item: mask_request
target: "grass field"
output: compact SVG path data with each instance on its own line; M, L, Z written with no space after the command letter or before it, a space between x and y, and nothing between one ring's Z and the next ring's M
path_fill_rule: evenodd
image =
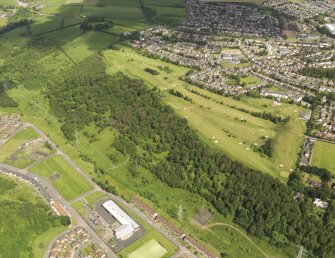
M37 164L30 168L30 171L37 174L49 179L53 185L66 200L70 200L90 190L91 188L90 184L76 171L60 156L56 156L43 161ZM49 177L56 173L60 175L59 178L53 181Z
M175 246L161 234L154 230L150 230L152 231L147 232L144 236L127 247L118 254L121 257L138 258L136 257L147 258L153 258L170 257L179 250Z
M39 137L37 133L33 128L29 127L21 130L17 133L8 141L2 146L0 148L0 162L5 162L8 157L12 154L24 143L30 141Z
M327 169L332 172L333 175L335 175L335 144L327 143L326 142L316 141L313 148L312 153L312 157L311 164L314 166L323 168Z
M166 93L163 100L175 109L177 113L186 118L189 122L199 133L203 140L211 146L222 150L234 159L237 159L251 167L285 180L290 170L294 168L298 155L300 146L303 142L303 134L305 127L303 121L298 118L300 113L303 109L300 107L286 104L274 105L272 100L266 99L259 99L244 97L239 101L217 95L188 84L180 80L179 77L184 75L188 69L168 64L156 59L152 59L141 56L134 51L128 48L122 48L122 51L113 51L109 50L104 52L109 68L110 73L121 71L135 77L142 79L152 86L158 86L163 92L172 87L193 99L191 103L183 100L179 98ZM254 117L235 108L243 108L250 111L261 112L265 111L291 118L287 124L283 125L276 125L269 121ZM257 152L252 150L254 145L260 146L265 141L261 138L265 136L273 138L274 142L274 155L271 159L261 155ZM153 76L142 73L145 66L156 70L159 65L164 66L170 66L175 72L167 73L161 71L160 75ZM184 88L186 86L210 97L210 100L191 93ZM250 82L252 78L246 78Z

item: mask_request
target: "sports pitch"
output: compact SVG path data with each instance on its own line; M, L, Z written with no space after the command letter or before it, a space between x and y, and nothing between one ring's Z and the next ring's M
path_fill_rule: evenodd
M312 158L311 162L313 166L315 166L327 169L332 172L333 176L335 173L335 161L334 163L335 157L335 144L328 143L319 141L316 141L314 146L313 149Z
M158 243L155 239L151 239L151 240L143 245L139 248L135 250L135 251L128 255L129 258L139 258L137 257L146 258L160 258L164 256L167 252L167 250Z

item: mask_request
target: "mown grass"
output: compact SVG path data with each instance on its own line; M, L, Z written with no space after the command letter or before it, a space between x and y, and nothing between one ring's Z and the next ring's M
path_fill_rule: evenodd
M35 165L29 169L32 172L44 177L48 179L51 183L66 200L70 200L83 194L91 189L90 184L76 171L60 156L56 156L40 162ZM60 175L59 179L52 181L48 177L56 173Z
M319 141L315 141L312 152L312 157L311 164L314 166L323 168L327 169L332 172L333 175L335 175L335 144L328 143Z

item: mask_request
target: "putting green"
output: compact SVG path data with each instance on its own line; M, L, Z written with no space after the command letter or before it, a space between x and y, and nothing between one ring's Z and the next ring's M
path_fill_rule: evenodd
M155 239L151 239L151 240L143 245L139 248L135 250L135 251L128 255L129 258L140 258L138 257L145 258L160 258L164 256L167 252L167 250L160 245Z

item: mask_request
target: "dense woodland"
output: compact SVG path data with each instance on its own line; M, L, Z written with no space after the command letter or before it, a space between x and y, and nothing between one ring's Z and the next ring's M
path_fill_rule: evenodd
M325 78L333 80L335 79L335 69L331 68L313 67L306 67L302 69L301 68L300 73L305 76L309 76L317 78Z
M50 207L37 196L36 193L31 192L27 192L28 188L23 188L14 181L10 180L3 176L0 176L0 241L1 241L0 248L1 257L18 257L18 254L25 254L25 257L33 257L32 249L30 245L35 236L38 235L55 226L68 225L69 221L68 217L58 217L50 212Z
M212 149L202 142L195 131L188 124L186 120L176 115L172 108L162 103L160 93L155 89L149 89L141 80L134 80L120 73L109 77L105 72L104 60L101 56L95 55L74 66L65 77L61 76L52 82L49 81L48 96L52 110L63 123L62 129L66 137L70 140L74 138L76 128L81 129L93 121L99 128L112 127L121 133L112 144L121 152L129 154L133 160L135 166L142 166L148 169L169 186L186 189L194 193L198 193L209 201L225 216L233 216L234 222L245 228L248 232L261 238L267 237L272 243L280 245L279 237L285 235L289 241L302 245L319 256L324 256L328 253L334 254L335 240L334 236L335 228L335 207L332 203L324 213L315 213L311 198L306 198L302 200L294 200L294 189L301 184L301 176L290 177L290 184L286 185L270 176L248 168L238 162L232 160L220 152ZM164 152L168 155L155 155ZM98 173L105 173L101 169Z

